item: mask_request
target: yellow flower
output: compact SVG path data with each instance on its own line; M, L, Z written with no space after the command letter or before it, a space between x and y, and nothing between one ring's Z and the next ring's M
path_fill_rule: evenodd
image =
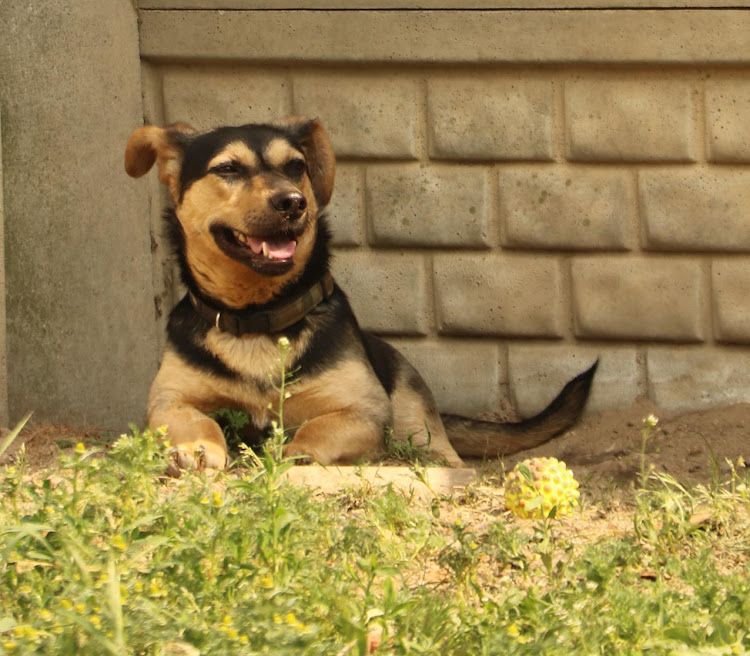
M506 632L509 636L513 637L517 637L520 635L520 631L516 623L513 623L507 627Z
M73 607L73 602L68 599L65 598L60 601L60 604L64 610L71 610Z
M46 609L43 609L38 612L39 616L42 620L46 622L50 621L53 617L53 615L50 611Z
M16 642L12 640L7 640L2 643L3 648L7 651L14 651L17 647L18 646Z
M21 624L14 627L13 632L14 637L19 638L29 638L33 640L38 634L38 631L29 625L25 624Z
M199 501L201 505L208 505L209 503L209 499L207 496L203 496Z
M295 628L299 630L304 630L307 628L305 624L299 621L296 617L294 613L290 612L284 618L285 622L290 626Z
M223 499L221 493L218 491L214 491L212 497L213 505L216 507L221 507L223 504Z
M274 583L273 578L269 575L263 575L265 576L261 577L260 582L262 586L263 587L267 589L271 589L274 587Z
M645 427L650 428L654 428L658 424L659 420L654 414L650 414L645 418L643 419L643 423Z
M86 450L85 446L82 442L78 442L75 446L75 453L80 455L84 454Z
M149 592L150 596L159 598L167 596L167 592L163 585L163 580L158 577L153 579L152 579L149 585Z
M125 551L127 547L127 543L124 537L118 534L114 536L111 540L110 544L116 549L120 551Z
M97 615L95 614L90 616L89 620L97 629L101 628L101 618Z
M82 613L86 610L86 607L84 603L80 602L76 603L74 607L77 612Z

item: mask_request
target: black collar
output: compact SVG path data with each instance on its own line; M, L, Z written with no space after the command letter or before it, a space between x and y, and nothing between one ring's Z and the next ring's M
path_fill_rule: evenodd
M191 292L187 293L194 308L199 315L214 325L220 331L229 333L237 337L249 333L262 333L269 334L279 332L303 319L309 312L323 301L332 295L335 283L330 273L326 272L321 278L305 291L279 307L267 310L230 312L217 309L196 296Z

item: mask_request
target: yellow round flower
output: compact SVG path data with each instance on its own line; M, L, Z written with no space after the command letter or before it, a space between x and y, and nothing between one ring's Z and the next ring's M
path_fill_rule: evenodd
M579 504L579 484L564 463L552 457L539 457L525 460L517 464L506 478L505 485L505 501L507 509L519 517L527 519L540 519L552 516L558 517L570 514Z

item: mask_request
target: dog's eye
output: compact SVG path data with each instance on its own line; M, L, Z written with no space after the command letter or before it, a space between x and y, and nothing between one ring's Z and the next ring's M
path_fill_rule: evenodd
M298 178L304 173L306 166L304 160L300 159L293 159L284 164L283 171L286 176L292 178Z
M220 176L227 177L235 176L241 174L245 168L242 165L236 162L226 162L221 164L214 166L209 169L209 172Z

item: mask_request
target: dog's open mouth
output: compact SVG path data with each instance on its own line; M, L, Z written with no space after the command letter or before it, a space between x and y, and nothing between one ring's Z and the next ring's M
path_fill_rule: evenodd
M221 225L210 228L215 240L221 249L229 256L246 264L258 272L267 275L279 275L289 270L293 265L297 244L296 236L291 233L284 233L262 236L252 236L240 231Z

